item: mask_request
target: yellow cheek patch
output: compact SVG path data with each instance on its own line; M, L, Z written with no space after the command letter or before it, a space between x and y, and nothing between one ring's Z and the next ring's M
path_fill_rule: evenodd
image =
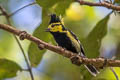
M58 26L53 27L53 30L51 31L56 32L62 32L62 26L60 25Z
M54 23L52 24L51 24L47 27L49 28L51 32L63 32L62 29L62 25L59 23ZM52 25L55 25L53 28ZM56 24L57 24L57 25L56 26Z

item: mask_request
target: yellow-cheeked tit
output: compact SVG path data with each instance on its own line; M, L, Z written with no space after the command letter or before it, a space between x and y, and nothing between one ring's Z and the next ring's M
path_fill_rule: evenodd
M77 54L80 55L84 57L86 57L82 46L80 42L74 33L66 28L65 27L63 23L59 17L57 16L55 15L57 14L51 14L51 20L50 20L48 28L47 27L46 31L51 33L53 36L58 45L59 46L60 46L66 49L75 53L79 53ZM99 73L95 67L91 65L84 65L93 76L97 76L95 75Z

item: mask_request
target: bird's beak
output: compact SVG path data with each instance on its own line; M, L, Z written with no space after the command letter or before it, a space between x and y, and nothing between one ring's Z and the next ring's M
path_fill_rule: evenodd
M50 32L50 28L48 28L44 30L47 32Z

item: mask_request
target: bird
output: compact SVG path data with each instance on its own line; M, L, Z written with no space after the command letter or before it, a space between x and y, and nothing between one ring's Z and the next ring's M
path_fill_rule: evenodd
M60 17L55 14L51 14L50 16L51 18L49 22L48 29L47 27L46 32L50 32L53 36L55 40L58 45L59 46L74 53L76 53L81 56L84 57L86 57L82 44L81 45L80 40L78 40L77 36L70 30L66 28L63 21ZM87 64L89 65L84 65L90 73L94 76L96 76L99 72L93 65Z

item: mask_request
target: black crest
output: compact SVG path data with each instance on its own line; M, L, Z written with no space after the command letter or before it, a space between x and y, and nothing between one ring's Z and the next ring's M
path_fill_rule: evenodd
M59 17L55 14L51 14L50 17L51 15L51 19L49 24L59 22L61 22Z

